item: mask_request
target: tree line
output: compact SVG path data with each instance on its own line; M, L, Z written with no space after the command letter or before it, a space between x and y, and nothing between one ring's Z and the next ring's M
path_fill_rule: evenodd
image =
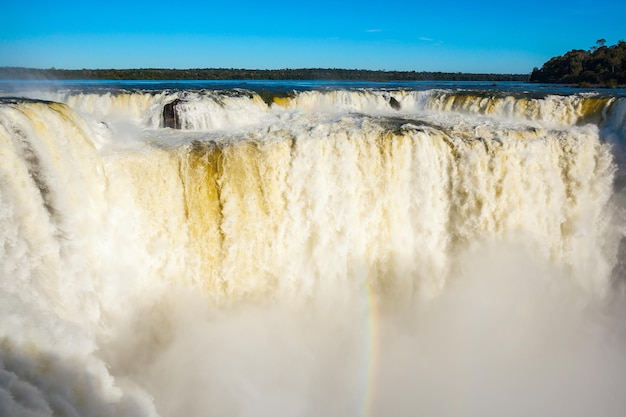
M541 69L536 68L531 72L530 82L572 84L583 86L595 85L613 88L620 86L626 86L626 41L620 40L616 45L606 46L606 39L599 39L594 46L587 50L574 49L561 56L554 57L542 65Z
M245 69L157 69L153 68L131 69L86 69L72 70L51 68L47 69L38 69L18 67L0 67L0 79L11 80L33 79L40 80L318 80L341 81L370 81L374 82L395 81L511 81L524 82L529 80L529 74L488 74L433 72L369 70L324 68L298 69L257 70Z

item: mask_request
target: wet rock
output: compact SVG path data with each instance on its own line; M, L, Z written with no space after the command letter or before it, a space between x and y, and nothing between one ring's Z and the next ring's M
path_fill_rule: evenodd
M389 105L395 110L400 110L401 106L397 99L393 98L395 97L390 97L389 100Z
M181 101L180 99L176 99L171 102L165 105L163 109L162 117L163 121L163 127L167 127L175 129L181 129L181 125L180 121L176 107Z

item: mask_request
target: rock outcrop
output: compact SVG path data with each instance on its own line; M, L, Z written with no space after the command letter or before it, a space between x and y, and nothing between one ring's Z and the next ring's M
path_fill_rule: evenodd
M181 101L180 99L176 99L171 102L165 105L163 109L162 117L163 123L163 127L168 127L174 129L181 129L181 125L180 121L176 107Z
M398 101L398 100L393 97L390 97L389 100L389 105L395 110L400 110L401 106L401 105Z

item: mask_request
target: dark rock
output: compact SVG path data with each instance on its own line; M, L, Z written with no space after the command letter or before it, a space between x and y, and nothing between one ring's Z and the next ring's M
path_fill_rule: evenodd
M401 106L399 102L394 97L390 97L389 99L389 103L391 107L395 110L400 110Z
M163 119L163 127L167 127L175 129L181 129L181 125L177 110L176 111L176 106L180 103L181 99L176 99L169 103L164 106L162 115Z

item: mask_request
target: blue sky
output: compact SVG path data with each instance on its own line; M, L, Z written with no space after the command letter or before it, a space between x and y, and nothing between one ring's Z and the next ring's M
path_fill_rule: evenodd
M314 67L488 73L528 73L553 56L560 55L572 49L587 49L602 37L611 45L626 38L626 2L622 0L590 1L586 0L550 1L527 0L519 2L487 1L376 1L364 0L274 1L224 0L218 1L109 1L100 3L86 1L21 1L1 0L3 20L0 30L0 66L22 66L40 68L236 68L265 69Z

